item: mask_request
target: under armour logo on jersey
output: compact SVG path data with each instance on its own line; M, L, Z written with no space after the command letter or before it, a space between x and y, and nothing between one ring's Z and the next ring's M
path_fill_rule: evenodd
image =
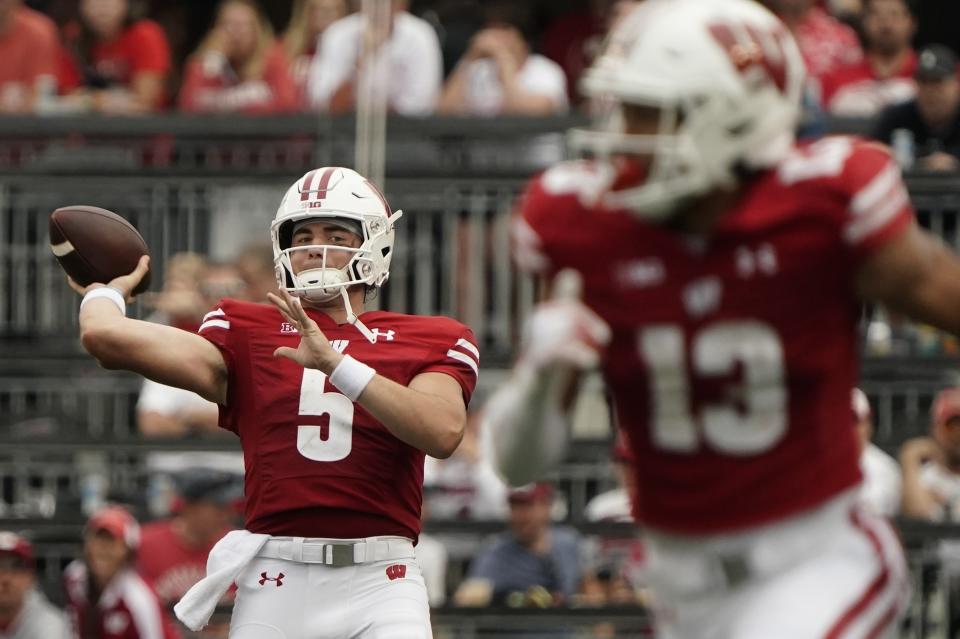
M614 268L615 278L618 284L626 288L644 288L662 283L666 276L666 271L661 259L654 257L650 257L616 264Z
M393 581L394 580L402 578L405 578L406 572L406 565L400 564L394 564L386 567L386 574L389 580Z
M268 577L266 572L261 572L261 578L258 583L262 586L267 582L271 581L276 582L276 586L279 587L283 585L282 580L285 576L284 573L280 572L277 577Z
M280 334L294 334L298 333L296 327L292 324L288 322L282 322L280 326Z
M702 317L716 310L720 303L722 292L722 283L718 277L710 276L694 281L687 285L683 292L683 299L684 305L689 315L696 318Z
M381 337L388 341L393 341L396 333L395 331L391 329L386 331L380 331L380 329L374 328L371 333L375 336L375 341L379 341Z

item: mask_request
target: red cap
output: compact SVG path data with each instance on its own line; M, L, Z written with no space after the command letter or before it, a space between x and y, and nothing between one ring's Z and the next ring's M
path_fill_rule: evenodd
M123 540L127 547L134 550L138 548L140 540L140 527L135 518L126 510L117 506L111 506L100 510L93 514L88 521L86 529L90 532L105 531L116 538Z
M944 424L952 417L960 416L960 388L956 387L942 390L935 398L932 410L932 416L933 426Z
M23 537L12 532L4 531L0 531L0 553L4 553L11 554L20 558L28 565L32 567L34 558L32 545Z
M530 503L536 501L551 501L553 497L553 488L551 484L544 482L537 482L511 490L508 497L509 503Z
M852 391L852 410L858 422L871 417L871 407L868 398L864 392L858 388L854 388Z

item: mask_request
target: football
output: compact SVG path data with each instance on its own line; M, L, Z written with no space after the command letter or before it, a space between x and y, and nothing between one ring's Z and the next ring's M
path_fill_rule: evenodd
M117 277L128 274L134 270L141 256L149 254L148 247L139 232L127 221L113 212L98 207L77 205L57 208L50 216L49 231L51 250L66 273L82 287L97 282L106 284ZM134 290L134 294L142 293L150 286L150 271Z

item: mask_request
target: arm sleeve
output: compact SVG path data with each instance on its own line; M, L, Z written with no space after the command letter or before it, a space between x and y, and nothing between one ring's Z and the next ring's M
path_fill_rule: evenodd
M228 373L228 386L226 403L219 406L219 426L235 433L239 432L238 419L234 407L237 394L238 377L236 369L238 342L236 335L237 330L236 320L231 317L231 306L228 300L222 300L217 307L205 315L197 333L218 347L223 355Z
M463 394L465 405L468 405L476 385L479 372L479 352L473 332L465 326L458 325L459 331L444 331L444 337L438 337L438 343L433 357L416 373L437 372L446 374L452 377L460 384Z
M904 231L913 219L913 211L900 170L890 154L889 149L879 144L861 142L855 149L851 158L846 165L841 179L848 198L845 204L840 222L842 239L854 252L858 259L862 259Z

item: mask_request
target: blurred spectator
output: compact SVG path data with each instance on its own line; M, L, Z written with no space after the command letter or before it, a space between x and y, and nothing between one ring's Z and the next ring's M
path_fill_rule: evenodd
M903 474L903 490L902 511L904 515L935 521L960 521L960 388L949 388L940 392L935 399L931 411L931 436L913 438L904 443L900 452L900 462Z
M429 23L409 13L407 0L391 0L391 21L385 33L374 34L368 53L362 45L366 19L361 13L354 13L330 25L320 38L319 53L315 57L308 77L308 92L312 106L322 111L341 113L353 110L356 104L356 80L367 73L376 73L374 85L387 93L388 109L401 115L414 116L428 115L434 110L442 82L442 60L437 34Z
M225 0L219 5L214 24L187 63L179 99L179 109L190 112L236 112L256 114L295 111L298 107L297 92L290 73L289 64L282 46L275 40L272 27L259 6L252 0Z
M894 154L905 168L909 168L914 157L918 168L930 171L956 171L960 165L960 80L957 76L957 59L951 50L941 45L930 45L920 52L916 71L917 91L915 99L902 104L889 107L881 113L875 132L876 138L893 146Z
M829 11L835 18L859 32L864 8L864 0L827 0L826 4Z
M448 560L448 554L445 544L430 534L421 532L415 547L415 556L425 583L430 607L440 607L446 602L446 576ZM426 500L421 507L421 522L426 523L430 517L430 509Z
M241 298L253 302L266 302L266 293L277 291L277 279L272 246L268 243L254 242L243 247L236 258L236 267L245 287Z
M503 533L477 554L470 566L467 578L459 587L454 598L458 606L484 606L494 603L518 607L550 607L566 604L579 590L582 578L579 534L569 528L551 525L553 490L549 483L537 483L512 491L509 497L509 531Z
M139 525L130 513L118 506L111 506L94 513L88 521L84 532L83 557L67 565L64 576L67 606L75 637L85 639L174 639L180 637L154 592L133 567L140 539Z
M634 534L621 537L597 536L588 538L585 542L588 569L583 588L583 602L595 606L633 604L639 603L638 587L642 582L645 559L644 543ZM630 453L622 437L618 437L612 451L611 460L617 480L617 488L597 495L587 503L584 513L586 520L592 522L632 522L630 489L633 485Z
M840 22L818 6L816 0L762 0L764 4L780 17L795 37L806 65L808 74L813 85L819 85L820 78L838 68L861 62L862 52L856 32L848 26Z
M287 29L283 36L283 45L290 64L291 75L298 92L299 105L305 109L309 104L306 85L310 67L316 54L319 38L329 25L345 16L348 10L347 0L296 0L293 7L291 20Z
M566 81L562 68L548 58L531 52L529 43L516 16L500 3L488 8L488 25L474 36L468 49L447 80L436 109L441 113L480 116L492 116L504 114L545 115L565 112L568 107Z
M55 24L46 16L22 5L21 0L0 0L0 101L0 113L20 113L33 111L43 107L42 101L56 95L56 73L60 45Z
M176 476L178 503L171 518L150 523L143 527L137 567L141 575L155 590L163 605L168 607L177 602L188 589L205 576L207 557L214 544L233 528L243 497L243 476L195 467Z
M0 639L66 639L70 636L67 623L63 614L51 604L37 588L32 546L26 539L11 532L0 531Z
M506 515L507 487L497 475L488 461L481 455L478 430L480 413L470 412L462 441L451 457L442 460L426 456L424 468L424 501L429 507L431 514L437 519L473 519L477 520L504 519Z
M561 15L547 26L541 40L543 54L561 66L565 74L569 100L575 104L580 102L577 84L581 74L592 62L601 47L603 39L614 23L637 4L639 0L588 0L583 10Z
M917 26L906 0L866 0L863 19L864 58L860 63L834 70L821 78L822 106L833 115L857 117L872 117L885 107L912 99L916 92L914 77L918 57L910 44Z
M246 287L233 264L217 263L205 263L194 254L178 254L172 258L166 274L163 291L151 298L151 304L162 314L150 318L194 332L199 329L204 315L216 306L217 302L224 297L239 298ZM137 421L140 432L149 437L182 436L194 431L219 434L217 405L192 392L162 384L145 378L137 404Z
M861 447L860 466L863 477L861 488L861 502L870 510L880 515L891 517L899 514L902 495L902 475L900 467L894 459L871 442L873 431L872 411L866 394L858 388L854 388L852 394L852 407L857 426L857 434Z
M60 64L60 90L67 95L65 102L74 108L113 114L129 114L156 111L166 105L166 85L171 68L170 49L165 33L157 23L149 20L135 20L131 17L127 0L80 0L80 22L69 25L66 31L66 49Z

